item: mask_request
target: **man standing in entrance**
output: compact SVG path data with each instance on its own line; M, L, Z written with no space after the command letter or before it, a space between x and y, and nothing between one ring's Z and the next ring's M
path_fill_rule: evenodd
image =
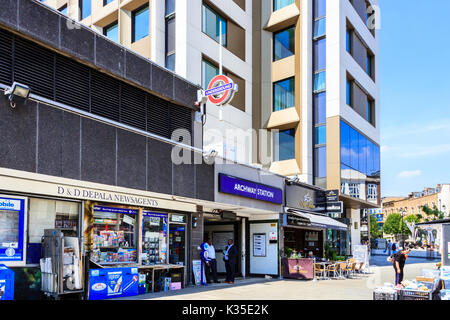
M226 272L226 278L225 282L229 283L230 284L234 283L235 274L235 270L238 252L236 247L234 244L232 239L228 239L228 245L225 249L224 252L224 256L223 258L225 262Z
M218 281L217 274L217 264L215 252L215 249L212 243L212 239L207 239L207 245L208 243L207 249L208 257L210 260L208 264L206 264L205 268L206 273L207 283L211 283L211 272L214 283L220 283L220 281Z

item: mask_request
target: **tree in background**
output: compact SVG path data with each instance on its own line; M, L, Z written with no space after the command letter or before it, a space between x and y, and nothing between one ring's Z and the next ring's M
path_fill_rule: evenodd
M422 205L422 210L426 215L425 221L427 222L431 221L440 220L445 218L445 214L442 212L434 205L432 209L426 205L424 205L423 207Z
M391 213L387 218L384 224L383 229L384 233L388 234L393 235L395 236L396 240L398 240L398 236L402 234L405 235L410 235L411 233L409 229L406 224L406 221L404 220L402 225L401 226L402 219L401 215L398 213Z
M404 216L404 221L409 222L411 224L416 224L421 222L421 215L419 218L418 215L409 215L405 217Z
M371 214L370 217L370 232L371 238L376 238L380 237L382 233L382 229L380 227L378 223L378 220L375 214Z

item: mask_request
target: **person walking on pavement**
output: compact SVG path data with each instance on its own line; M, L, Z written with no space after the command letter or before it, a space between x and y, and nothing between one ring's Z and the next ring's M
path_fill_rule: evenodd
M388 251L388 256L391 256L392 254L392 243L390 239L389 239L385 249L384 252Z
M209 262L205 267L205 272L207 280L208 285L212 282L211 279L211 275L214 282L215 283L220 283L217 276L217 264L215 250L211 239L207 239L208 248L206 249L208 253Z
M230 284L234 283L235 275L235 269L237 258L238 252L236 247L234 244L232 239L228 239L228 244L224 251L224 256L223 258L225 263L226 271L226 278L225 282L229 283Z
M403 280L404 274L404 267L406 262L407 256L410 250L409 251L409 248L402 249L404 248L399 248L398 252L392 255L394 256L392 256L394 271L395 269L395 284L396 286L400 286Z

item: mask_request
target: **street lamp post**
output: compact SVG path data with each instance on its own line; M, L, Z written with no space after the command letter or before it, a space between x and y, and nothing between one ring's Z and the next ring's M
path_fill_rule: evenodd
M403 218L405 211L404 209L399 210L401 211L401 227L400 225L401 231L401 244L402 248L404 246L403 227Z

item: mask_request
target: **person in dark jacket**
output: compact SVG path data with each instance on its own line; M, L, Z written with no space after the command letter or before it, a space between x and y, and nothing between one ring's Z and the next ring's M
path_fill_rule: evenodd
M403 251L403 248L399 248L398 252L392 255L393 262L393 266L395 271L395 283L397 286L401 284L403 280L404 274L404 267L406 262L407 256L409 252L409 248L405 248Z
M232 239L228 239L228 245L223 252L224 253L224 257L223 258L225 263L226 271L226 278L225 282L230 284L234 283L235 275L235 270L237 259L238 251L235 245L234 244Z

